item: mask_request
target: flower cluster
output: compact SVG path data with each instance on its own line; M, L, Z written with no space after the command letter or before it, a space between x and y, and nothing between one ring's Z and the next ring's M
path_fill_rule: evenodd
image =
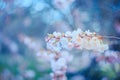
M67 68L67 63L71 61L73 58L72 54L71 56L67 51L61 51L60 53L56 53L48 50L49 51L45 50L42 50L37 53L37 57L39 57L39 59L43 59L45 62L45 60L50 62L51 68L53 72L50 74L52 78L52 80L57 80L58 79L63 80L67 80L65 75Z
M52 70L53 72L51 74L53 80L57 80L58 79L62 80L66 80L66 76L65 75L67 68L67 63L71 61L73 57L74 56L70 55L67 51L61 51L61 53L57 53L52 55L51 53L51 56L50 61Z
M50 50L57 52L59 52L63 49L72 49L70 48L75 47L79 49L84 49L93 50L101 52L103 52L103 51L108 49L108 45L103 43L102 38L102 36L100 36L93 32L88 31L90 30L84 32L80 29L77 30L72 32L68 31L65 33L54 32L53 34L48 34L48 37L46 38L47 44L47 48Z
M68 52L63 52L63 50L69 50L75 47L76 48L81 49L94 50L99 52L103 52L103 51L108 49L108 45L103 43L102 39L103 38L95 33L90 32L89 30L84 32L80 29L77 30L72 32L68 31L65 33L54 32L53 34L48 34L48 37L46 39L47 45L47 49L52 52L53 52L55 57L52 59L51 59L50 63L51 61L51 67L53 71L54 72L50 75L52 75L52 79L55 80L59 79L62 80L66 80L65 75L66 70L67 66L67 61L66 59L68 58L64 57L65 53L66 53Z

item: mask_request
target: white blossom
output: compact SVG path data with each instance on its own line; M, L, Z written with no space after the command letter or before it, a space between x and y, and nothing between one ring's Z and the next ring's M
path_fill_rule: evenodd
M57 40L53 38L54 39L49 40L49 42L47 44L47 49L51 49L50 50L59 52L61 49L60 43L55 41Z
M103 51L108 49L108 45L103 43L102 39L98 38L100 37L95 34L97 33L91 32L89 30L84 32L80 29L76 30L72 32L68 31L65 33L64 32L65 36L64 36L60 33L59 32L55 32L52 34L50 34L56 38L52 38L50 41L49 40L47 45L51 48L47 48L49 49L57 51L60 51L62 49L67 49L71 48L69 47L69 43L70 45L74 45L74 47L77 47L79 49L84 49L93 50L101 52L103 52ZM54 39L53 41L52 43L52 39ZM48 37L50 37L49 35Z
M60 58L57 60L52 60L51 63L51 67L54 72L57 71L59 71L62 67L66 66L66 60L64 58Z
M69 36L68 37L72 36L72 33L69 31L68 30L65 34L65 36Z
M57 32L55 32L52 34L56 37L62 36L61 35L61 33Z
M88 35L91 35L92 33L88 30L84 32Z
M60 39L61 47L67 49L69 49L68 44L69 43L68 39L63 37L63 38Z

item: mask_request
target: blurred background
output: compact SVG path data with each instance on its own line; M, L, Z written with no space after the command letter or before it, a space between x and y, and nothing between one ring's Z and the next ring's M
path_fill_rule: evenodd
M40 57L36 57L36 52L41 52L42 49L46 49L46 45L45 38L46 37L48 33L53 33L54 31L61 32L72 31L77 29L80 28L85 31L85 30L89 30L93 32L95 32L103 36L109 36L118 37L116 38L110 38L104 39L109 45L109 51L108 51L103 54L99 56L93 54L97 54L95 52L87 51L81 51L74 49L71 53L74 57L72 61L73 62L68 63L69 66L66 74L68 78L68 80L120 80L120 38L120 24L120 0L0 0L0 80L51 80L49 75L52 71L50 67L50 65L47 61Z

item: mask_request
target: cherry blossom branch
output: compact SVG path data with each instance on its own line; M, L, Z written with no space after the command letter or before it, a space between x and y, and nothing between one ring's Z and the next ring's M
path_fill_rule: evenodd
M108 45L103 43L102 38L103 40L103 37L93 32L88 31L90 30L84 32L80 29L77 30L72 32L68 31L65 33L54 32L53 34L48 34L47 38L46 39L47 45L47 49L54 52L55 53L57 53L54 55L58 57L56 58L54 58L52 62L51 60L51 64L53 72L51 75L52 75L52 80L66 80L67 78L66 79L65 74L67 67L67 63L66 58L64 58L61 56L62 52L60 51L65 50L69 50L75 47L75 48L82 49L94 50L99 52L103 52L103 51L108 49ZM57 69L56 67L57 65Z

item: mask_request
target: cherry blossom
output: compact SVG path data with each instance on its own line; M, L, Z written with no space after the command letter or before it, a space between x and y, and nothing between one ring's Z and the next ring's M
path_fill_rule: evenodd
M51 58L50 63L51 63L51 67L53 71L53 73L51 73L52 79L53 80L59 80L57 79L63 80L67 80L66 76L65 78L65 73L67 69L67 62L69 62L72 57L71 58L67 51L63 51L66 50L71 50L72 48L76 48L81 50L82 49L92 50L94 51L103 52L108 49L108 45L103 43L102 38L102 36L96 34L96 33L88 31L85 31L85 32L80 29L78 29L72 32L68 31L64 33L57 32L53 32L53 34L48 34L47 38L46 39L47 45L47 49L53 52L55 53L53 54L55 54L53 58Z
M76 47L80 49L85 49L99 51L99 52L103 52L103 51L108 49L108 45L103 43L102 38L102 36L95 34L97 33L91 32L89 30L84 32L80 29L77 30L72 32L68 32L64 33L55 32L52 34L48 34L48 36L46 40L47 42L47 48L53 51L59 52L61 49L69 49L70 47L69 45Z

